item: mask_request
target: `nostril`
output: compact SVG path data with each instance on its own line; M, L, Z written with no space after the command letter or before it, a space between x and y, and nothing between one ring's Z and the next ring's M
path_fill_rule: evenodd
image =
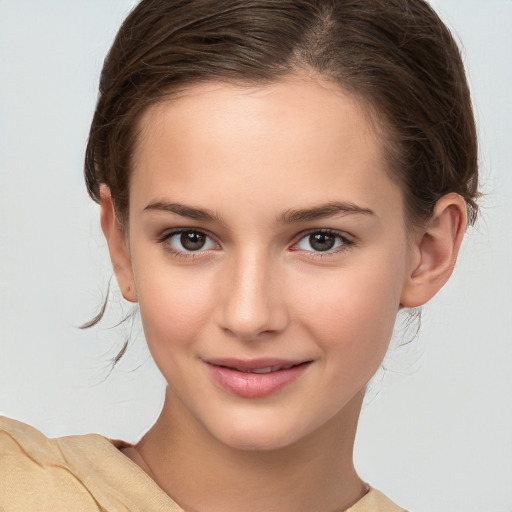
M256 256L254 250L250 253L239 254L237 260L232 262L231 266L224 275L223 288L224 294L218 299L219 326L229 335L244 340L258 340L281 331L288 323L285 304L278 280L272 278L273 269L271 261L267 253Z
M243 340L251 341L252 340L258 340L268 336L271 336L279 331L275 329L253 329L239 326L238 328L232 327L227 327L223 326L222 329L226 335Z

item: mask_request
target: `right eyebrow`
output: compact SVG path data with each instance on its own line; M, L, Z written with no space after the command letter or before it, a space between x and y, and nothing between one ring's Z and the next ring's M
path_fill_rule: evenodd
M177 215L195 220L215 222L221 222L220 216L210 210L197 208L179 203L163 201L164 200L156 200L149 203L144 209L144 211L162 211L177 214Z

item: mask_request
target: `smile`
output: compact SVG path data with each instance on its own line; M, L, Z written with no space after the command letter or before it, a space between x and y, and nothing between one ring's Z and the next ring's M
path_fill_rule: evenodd
M271 366L260 368L245 369L235 368L230 368L245 373L255 373L260 374L273 372L281 370L286 370L291 368L296 365L295 364L292 364L288 365L279 365Z
M261 361L217 360L207 360L207 365L211 377L215 384L228 393L247 398L261 398L272 394L299 379L310 366L313 361Z

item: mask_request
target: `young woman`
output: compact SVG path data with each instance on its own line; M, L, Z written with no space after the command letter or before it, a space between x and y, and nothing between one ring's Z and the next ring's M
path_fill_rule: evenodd
M366 385L383 361L398 311L421 306L435 295L450 277L467 223L476 219L477 147L470 97L458 49L446 27L423 0L253 0L142 0L123 24L102 69L99 99L91 128L85 163L88 192L101 205L101 223L123 298L138 304L149 349L168 385L164 407L156 424L134 445L92 434L50 440L27 425L5 418L0 422L0 503L7 512L22 510L152 510L275 512L329 511L382 512L403 510L359 478L352 462L354 438Z

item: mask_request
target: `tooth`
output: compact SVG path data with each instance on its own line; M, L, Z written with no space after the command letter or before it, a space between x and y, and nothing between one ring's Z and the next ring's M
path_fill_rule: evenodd
M263 374L264 373L269 373L276 370L272 369L276 367L264 367L266 368L253 369L252 372L253 373Z
M261 374L273 372L281 370L284 370L289 369L296 365L293 364L288 364L290 365L278 365L261 368L249 369L239 369L237 370L243 373L254 373Z

